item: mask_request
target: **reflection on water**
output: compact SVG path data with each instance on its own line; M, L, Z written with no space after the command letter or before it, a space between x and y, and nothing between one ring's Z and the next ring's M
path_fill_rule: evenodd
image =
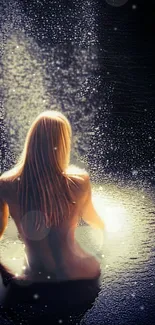
M94 203L105 220L106 228L106 233L103 248L102 247L103 257L101 260L102 270L102 288L98 298L92 309L86 313L81 325L100 324L110 324L112 325L117 324L126 325L133 324L150 325L154 323L155 315L154 311L155 293L154 289L155 283L155 277L154 273L155 263L155 246L154 239L155 225L154 192L147 188L140 188L132 186L123 187L119 187L115 185L104 185L95 189L94 195L103 195L103 199L100 205L100 199L94 197Z

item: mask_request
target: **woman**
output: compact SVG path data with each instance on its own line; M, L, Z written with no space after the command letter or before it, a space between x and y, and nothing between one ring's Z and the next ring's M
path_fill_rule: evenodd
M13 169L4 173L0 178L0 236L2 236L7 225L9 213L10 214L25 245L26 259L26 265L25 276L32 281L55 281L87 279L93 279L100 276L100 265L94 257L84 251L76 241L74 233L80 217L82 217L84 221L92 226L103 228L103 223L93 207L91 195L91 185L88 173L82 171L75 175L69 173L69 166L72 134L70 122L61 112L48 110L42 113L35 119L30 128L27 135L23 151L18 162Z

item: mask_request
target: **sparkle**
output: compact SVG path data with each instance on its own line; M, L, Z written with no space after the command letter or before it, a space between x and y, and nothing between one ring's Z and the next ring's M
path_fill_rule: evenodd
M54 150L57 150L57 147L54 147Z
M33 297L34 299L38 299L39 297L39 295L38 294L34 294Z
M135 293L133 293L130 295L134 298L135 297Z
M153 286L154 285L151 281L150 285Z
M60 323L58 324L62 324L63 322L61 318L58 322Z
M52 277L48 276L47 275L47 279L50 279Z
M21 267L23 268L21 269L24 269L25 271L26 267L25 265Z
M132 173L133 176L135 176L139 173L138 172L137 170L133 170Z
M144 310L144 305L142 305L141 307L140 305L140 310Z
M81 99L82 102L85 102L86 100L85 96L84 98L83 96Z
M114 27L114 30L117 31L119 29L116 27Z
M17 273L15 273L15 276L18 277L20 275Z
M132 5L132 9L134 10L137 9L137 5Z
M104 254L100 255L103 257L101 258L104 258Z

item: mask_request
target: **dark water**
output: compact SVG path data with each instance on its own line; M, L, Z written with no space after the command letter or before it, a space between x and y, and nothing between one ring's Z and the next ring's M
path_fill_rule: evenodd
M104 236L85 226L78 228L77 237L81 244L100 260L102 269L101 290L93 308L82 317L81 324L120 324L124 325L135 324L154 325L154 289L155 283L154 268L155 258L154 233L155 229L154 188L155 145L154 130L154 58L152 29L154 31L153 6L150 2L150 12L147 6L144 13L144 3L137 1L137 9L132 9L132 4L129 0L124 6L118 8L108 5L105 0L102 5L99 1L51 1L48 7L41 1L28 3L26 0L20 1L1 1L0 8L1 22L0 37L1 55L0 76L1 88L0 99L1 103L0 128L1 134L0 143L1 171L9 169L20 154L28 128L35 117L42 111L50 108L52 104L60 104L62 110L71 121L73 128L72 163L84 165L89 171L94 187L94 204L105 221L107 229ZM20 273L22 266L23 247L11 221L0 247L1 260L13 268L16 273Z

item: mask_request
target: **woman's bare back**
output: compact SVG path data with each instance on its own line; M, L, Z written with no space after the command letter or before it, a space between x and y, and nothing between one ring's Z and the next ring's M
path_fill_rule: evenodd
M18 195L17 190L18 180L8 183L8 188L5 200L9 207L10 215L13 219L17 227L19 234L24 242L29 267L27 267L27 275L36 281L50 279L50 274L54 274L57 280L80 279L89 279L97 277L100 275L100 265L94 257L84 251L77 242L74 235L79 218L82 205L84 204L87 193L87 189L85 183L85 177L73 175L69 175L70 179L74 182L71 186L71 190L73 194L73 201L76 202L72 205L71 216L72 216L70 221L65 223L60 227L49 229L46 236L45 236L39 240L35 240L35 238L24 238L21 225L21 220Z

